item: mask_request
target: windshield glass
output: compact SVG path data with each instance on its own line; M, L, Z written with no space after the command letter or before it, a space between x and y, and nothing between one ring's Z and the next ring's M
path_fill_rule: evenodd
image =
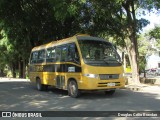
M79 40L79 45L81 50L82 56L84 60L85 63L90 65L97 66L117 66L121 65L120 60L120 58L114 47L109 43L104 41L92 40Z

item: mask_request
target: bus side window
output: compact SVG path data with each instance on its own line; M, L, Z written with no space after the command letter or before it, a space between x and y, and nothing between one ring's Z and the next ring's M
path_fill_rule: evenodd
M38 52L36 51L34 52L32 52L31 57L30 63L32 64L37 63L38 56Z
M41 50L39 51L38 52L38 58L37 63L41 63L45 62L45 50Z
M76 46L73 42L72 44L69 44L68 51L68 61L72 62L76 62L76 63L80 64L80 59L77 47Z
M55 62L55 58L56 54L55 52L55 48L48 48L47 51L46 58L46 62Z
M56 62L60 62L61 56L61 48L60 47L56 47Z
M67 61L67 46L62 46L61 49L61 60L62 62Z

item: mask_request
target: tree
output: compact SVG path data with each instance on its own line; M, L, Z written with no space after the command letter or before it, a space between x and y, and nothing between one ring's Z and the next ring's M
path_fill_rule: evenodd
M111 36L115 39L117 44L127 48L133 73L132 77L135 83L139 84L138 63L137 64L138 59L137 34L140 29L148 23L145 19L137 19L136 14L139 8L142 8L151 10L154 6L159 7L159 0L154 0L154 2L150 0L113 0L105 0L101 1L93 0L62 0L60 3L59 0L36 0L32 1L24 0L18 0L14 1L6 0L1 0L0 3L0 27L6 35L6 41L11 47L12 52L7 52L9 56L17 56L12 66L14 69L18 62L19 64L20 75L24 74L24 69L27 63L31 49L35 46L46 43L51 41L68 37L80 32L84 33L88 33L95 36ZM8 51L7 46L1 46L7 51ZM8 61L8 65L9 64L14 61Z
M156 44L157 48L159 48L160 50L160 26L156 26L155 28L150 31L148 31L150 32L145 35L148 35L150 39L155 39L157 42L157 46Z
M117 43L122 43L120 44L124 46L122 47L126 47L128 52L132 70L132 78L135 84L139 84L139 75L138 58L138 54L137 37L137 33L142 27L147 25L148 22L146 20L142 19L138 20L136 17L136 12L138 8L140 5L139 1L125 0L106 0L100 1L92 0L94 1L90 1L92 7L93 8L89 9L93 11L91 29L92 27L91 32L92 34L95 29L97 30L95 34L109 34L115 36L117 36Z
M13 77L17 76L16 75L15 71L16 69L16 65L15 67L16 61L17 59L13 56L17 56L17 52L14 47L10 42L8 39L8 37L6 33L4 33L6 32L2 30L1 33L2 39L0 41L0 51L4 51L2 52L0 52L0 65L1 69L5 69L4 68L6 64L10 66L12 71Z
M139 58L139 62L138 60L139 65L139 69L140 73L143 72L144 73L144 77L146 77L145 69L146 65L147 60L146 62L147 57L151 54L152 48L151 50L152 47L150 43L150 40L147 38L149 37L144 34L141 34L138 39L138 44Z
M99 35L103 36L110 35L115 37L117 43L123 46L121 47L126 47L128 52L132 69L132 78L135 84L139 84L139 76L138 57L139 55L137 42L139 31L140 30L149 23L148 21L142 18L141 19L137 19L137 15L140 14L144 14L146 9L147 10L152 11L152 9L158 9L160 6L160 2L157 0L152 1L150 0L122 0L105 0L101 1L91 0L87 0L86 4L88 4L88 7L90 14L86 14L86 18L90 18L89 30L88 28L89 33L96 35L100 36ZM143 11L141 13L140 9L141 10Z
M29 55L32 48L39 45L44 44L51 41L64 38L74 34L78 31L80 31L79 22L79 18L76 17L79 13L76 12L76 8L79 8L79 2L68 1L64 0L63 2L56 1L52 1L46 0L48 1L40 0L31 1L25 0L18 0L11 2L9 1L11 0L1 0L0 3L0 29L4 32L7 37L3 36L0 37L6 41L2 40L1 40L5 45L0 46L9 54L1 55L8 56L10 57L7 57L12 59L7 61L2 57L1 57L4 62L0 63L0 64L4 63L9 64L12 69L13 67L13 72L11 73L15 73L15 69L16 67L17 69L17 63L19 67L19 73L20 77L24 77L25 69L28 62ZM8 44L13 47L11 47L11 52L8 51ZM15 74L13 75L15 78ZM65 5L70 4L67 6Z
M45 43L44 39L51 39L52 30L48 28L53 28L48 25L53 25L53 23L51 20L50 13L48 13L49 9L47 2L40 0L33 1L19 0L12 2L9 1L11 0L2 0L0 3L1 10L0 13L1 30L5 33L6 37L4 37L6 41L2 43L6 44L8 41L9 46L12 48L8 49L8 46L5 46L8 54L3 56L8 56L8 59L11 58L8 62L8 63L13 70L13 73L15 73L15 66L16 68L18 62L19 66L19 71L20 77L23 77L25 72L25 67L27 63L32 46L33 47L36 45L42 44L42 40L44 41L43 43ZM13 74L13 77L15 77L15 74ZM3 41L5 41L4 40L0 40Z

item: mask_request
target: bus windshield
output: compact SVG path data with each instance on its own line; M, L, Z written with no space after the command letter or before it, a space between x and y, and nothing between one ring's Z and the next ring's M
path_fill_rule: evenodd
M120 66L121 64L121 62L120 57L115 49L112 44L105 41L97 40L78 40L82 55L84 62L87 64L95 66Z

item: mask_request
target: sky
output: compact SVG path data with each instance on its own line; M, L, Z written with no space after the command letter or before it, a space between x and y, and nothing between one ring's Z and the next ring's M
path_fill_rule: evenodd
M149 20L150 21L150 25L149 23L146 27L143 28L144 33L145 32L149 30L154 28L154 26L160 25L160 14L154 13L149 13L144 16L142 17L145 19Z

